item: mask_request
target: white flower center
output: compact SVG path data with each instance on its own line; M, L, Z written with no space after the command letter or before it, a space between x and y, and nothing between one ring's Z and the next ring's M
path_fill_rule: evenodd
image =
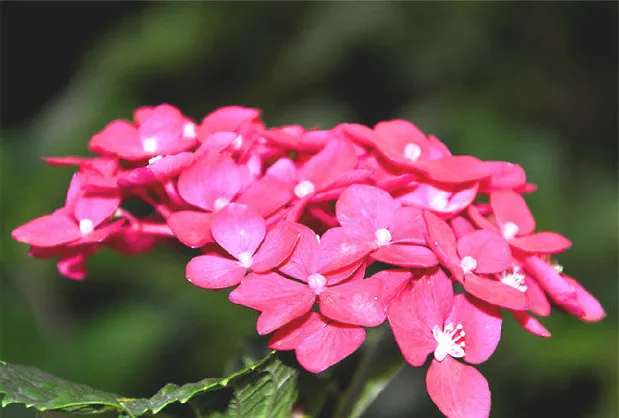
M194 139L197 137L196 125L191 122L187 122L183 127L183 136L187 138Z
M389 230L385 228L382 228L375 231L375 238L376 238L375 242L378 247L380 247L388 244L391 242L392 236Z
M503 226L502 230L504 238L507 240L509 240L515 237L519 231L519 229L518 225L512 222L506 222Z
M469 256L465 256L461 261L460 265L463 270L464 270L464 273L468 273L476 269L477 265L477 262L473 257Z
M464 330L462 324L458 324L454 329L453 323L448 323L442 331L439 326L435 325L432 329L432 333L437 343L434 353L436 360L443 361L448 354L455 358L460 358L465 356L465 350L464 352L465 343L462 338L466 335Z
M308 284L311 289L315 291L316 294L320 294L325 287L326 285L326 278L322 275L318 273L317 273L310 275L307 280L308 280Z
M238 150L242 147L243 143L243 137L240 135L239 135L232 141L231 146L234 150Z
M431 198L430 203L431 208L438 210L443 210L447 207L448 203L448 194L444 193L439 193L441 194L437 194Z
M156 152L158 147L157 140L157 139L153 137L151 137L144 139L142 143L143 149L143 150L148 153L152 153Z
M315 187L313 183L307 180L304 180L296 185L294 189L294 193L298 198L302 198L314 192L315 191Z
M225 197L218 197L214 202L214 210L217 211L221 210L223 208L230 203L230 199L229 199Z
M238 255L238 259L240 263L243 267L248 268L252 265L253 258L251 253L246 251L247 252L243 252Z
M80 231L83 236L87 235L93 232L94 228L94 226L93 222L89 219L83 219L79 221L79 227Z
M404 156L405 158L414 162L415 161L419 158L422 152L420 147L416 144L412 143L409 143L405 146L404 151Z
M501 282L522 292L524 292L528 289L525 283L525 276L520 273L520 267L515 265L512 272L507 271L503 272L500 278Z

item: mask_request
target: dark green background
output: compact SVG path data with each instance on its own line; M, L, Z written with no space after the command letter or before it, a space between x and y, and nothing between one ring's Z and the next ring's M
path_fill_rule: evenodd
M571 239L575 245L559 258L568 273L579 279L604 304L609 317L597 324L586 324L557 310L544 323L554 335L549 341L536 338L521 330L510 317L505 320L503 339L494 357L479 367L492 385L494 417L618 417L617 284L617 2L566 3L279 2L225 3L3 3L2 118L1 358L9 362L33 365L60 376L130 396L148 396L168 381L180 383L225 373L229 358L242 352L246 339L254 334L255 313L227 302L226 293L194 288L184 280L184 265L193 252L163 245L148 255L129 258L105 251L92 258L88 280L79 283L60 277L53 261L28 259L26 246L11 241L10 230L61 205L72 169L46 166L38 161L41 155L87 154L87 140L114 118L130 118L134 107L168 102L197 120L218 106L236 104L262 108L267 124L299 123L327 128L343 121L369 123L402 116L439 137L457 153L469 153L485 159L507 160L523 165L540 190L527 198L541 230L557 230ZM423 369L405 368L367 413L367 417L440 416L425 393ZM7 417L32 417L33 411L15 407L3 411Z

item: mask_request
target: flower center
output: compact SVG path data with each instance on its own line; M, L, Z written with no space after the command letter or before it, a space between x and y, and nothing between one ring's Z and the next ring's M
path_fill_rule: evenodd
M476 269L477 265L477 262L473 257L469 256L465 256L461 261L460 265L461 267L464 271L464 273L468 273Z
M230 203L230 200L228 198L224 197L220 197L214 200L214 210L217 211L221 210L223 208Z
M307 180L304 180L296 185L294 189L294 193L298 198L302 198L314 192L315 191L315 187L313 183Z
M463 339L466 334L461 323L454 327L453 323L449 323L442 329L436 324L432 329L433 336L437 342L437 345L434 351L435 359L442 362L448 354L455 358L460 358L465 356L465 350L464 352L465 343Z
M144 139L142 143L143 150L148 153L154 153L156 152L158 147L157 140L157 139L153 137L149 137L149 138Z
M253 260L252 254L250 252L246 251L247 252L243 252L238 255L238 259L241 265L246 268L250 268L251 265Z
M243 137L240 135L239 135L232 141L231 145L232 149L237 150L238 150L242 147L243 143Z
M194 123L188 122L183 127L183 136L187 138L193 139L197 137L196 125Z
M432 197L429 203L432 208L438 210L443 210L447 207L448 203L448 195L445 193L440 193Z
M159 160L163 158L163 156L162 155L158 155L154 157L153 157L148 160L149 165L150 165Z
M308 278L308 284L311 289L314 290L317 295L320 294L325 287L326 285L326 278L322 275L318 273L317 273L310 275Z
M519 230L519 229L518 225L512 222L506 222L503 226L502 230L504 238L507 240L514 238L517 234Z
M93 232L94 228L94 226L93 222L89 219L83 219L79 221L79 227L80 231L83 236L87 235Z
M517 266L513 266L513 271L511 272L507 271L503 272L500 278L501 282L518 290L524 293L527 289L525 282L525 277L520 271L520 267L516 265Z
M422 152L420 147L416 144L412 143L409 143L405 146L404 151L404 156L405 158L414 162L415 161L420 157L421 153Z
M375 231L375 238L376 238L375 242L378 247L380 247L389 244L392 238L392 236L389 230L385 228L382 228Z

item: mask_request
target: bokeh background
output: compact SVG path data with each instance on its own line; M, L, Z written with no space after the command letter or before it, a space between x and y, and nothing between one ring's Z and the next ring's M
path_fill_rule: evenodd
M326 128L347 120L369 124L397 117L410 119L424 131L436 134L457 153L469 153L482 158L513 161L523 165L540 191L527 197L540 229L560 231L575 243L558 261L603 302L609 316L598 324L585 324L557 310L544 322L554 336L546 341L524 333L510 317L505 322L503 339L494 357L479 367L491 383L494 417L618 417L618 335L617 78L617 2L456 2L250 2L159 2L59 3L6 2L2 4L1 286L0 290L1 358L12 363L33 365L63 377L129 396L149 396L166 382L183 383L228 372L230 356L242 353L253 330L254 312L227 302L226 292L211 292L192 287L184 280L184 265L193 253L185 249L160 245L152 254L129 258L105 250L90 261L90 276L82 283L60 277L53 261L28 259L26 246L11 241L10 230L61 205L72 169L47 166L38 161L41 155L87 155L87 140L114 118L128 118L137 106L172 103L197 121L218 106L236 104L261 108L267 124L299 123ZM440 416L423 390L425 371L406 367L366 413L366 417ZM34 411L13 406L1 412L6 417L33 417Z

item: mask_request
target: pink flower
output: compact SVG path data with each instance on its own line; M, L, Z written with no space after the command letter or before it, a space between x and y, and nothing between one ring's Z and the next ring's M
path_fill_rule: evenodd
M498 308L471 297L462 294L454 296L451 282L440 269L432 275L423 277L414 281L402 290L387 307L387 316L397 342L405 359L412 365L418 367L424 363L428 354L433 353L434 357L427 372L426 385L431 399L447 417L488 417L490 410L490 393L486 379L475 368L462 364L454 359L461 358L469 363L476 364L482 363L492 355L500 339L502 319Z

